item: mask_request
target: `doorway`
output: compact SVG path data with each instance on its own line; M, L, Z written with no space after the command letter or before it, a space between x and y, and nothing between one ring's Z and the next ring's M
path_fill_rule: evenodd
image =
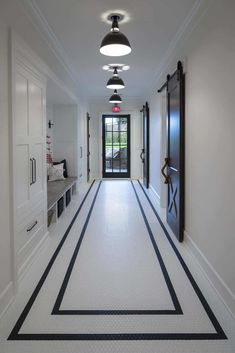
M102 174L103 178L130 178L130 115L102 115L102 135L103 139L102 148L102 162L103 170Z

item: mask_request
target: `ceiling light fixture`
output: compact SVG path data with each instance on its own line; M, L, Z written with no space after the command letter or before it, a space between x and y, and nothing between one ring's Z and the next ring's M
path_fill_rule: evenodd
M116 102L112 108L112 112L117 113L119 113L121 109L119 105L118 107L118 103L117 105Z
M125 35L121 32L120 33L118 22L120 20L120 16L118 15L113 15L111 16L112 22L112 26L110 31L104 38L101 43L100 49L100 53L107 56L123 56L129 54L131 51L131 47L129 41Z
M122 103L122 100L119 94L118 94L116 89L115 88L114 93L111 97L110 96L109 103L120 103L118 104Z
M118 74L119 72L126 71L130 69L130 66L125 64L116 63L112 64L105 65L101 68L105 71L108 71L113 72L113 71L116 66L117 69Z
M120 77L118 77L117 69L115 66L114 70L113 77L110 78L107 83L106 87L110 89L122 89L126 86L125 85L123 81Z

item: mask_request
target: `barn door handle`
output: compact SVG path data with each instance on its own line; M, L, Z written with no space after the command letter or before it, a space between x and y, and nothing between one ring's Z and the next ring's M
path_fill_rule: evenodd
M142 151L140 155L140 157L142 161L143 164L144 162L144 157L143 159L144 149L142 149Z
M164 172L166 171L164 171L167 166L168 166L169 162L169 158L165 158L165 163L161 170L161 172L164 178L165 178L164 183L165 184L169 184L169 176Z

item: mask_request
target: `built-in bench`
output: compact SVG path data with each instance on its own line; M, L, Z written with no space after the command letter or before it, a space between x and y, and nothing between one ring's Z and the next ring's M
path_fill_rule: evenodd
M72 197L76 192L76 186L77 178L75 177L69 177L64 180L63 180L48 182L47 190L48 196L47 202L48 218L48 225L49 227L52 222L56 222L58 218L66 207L67 207L70 202Z

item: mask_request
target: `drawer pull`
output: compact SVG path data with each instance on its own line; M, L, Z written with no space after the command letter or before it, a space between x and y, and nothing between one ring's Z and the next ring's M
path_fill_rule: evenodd
M27 232L29 232L37 225L38 221L35 221L33 225L29 228L28 227Z

